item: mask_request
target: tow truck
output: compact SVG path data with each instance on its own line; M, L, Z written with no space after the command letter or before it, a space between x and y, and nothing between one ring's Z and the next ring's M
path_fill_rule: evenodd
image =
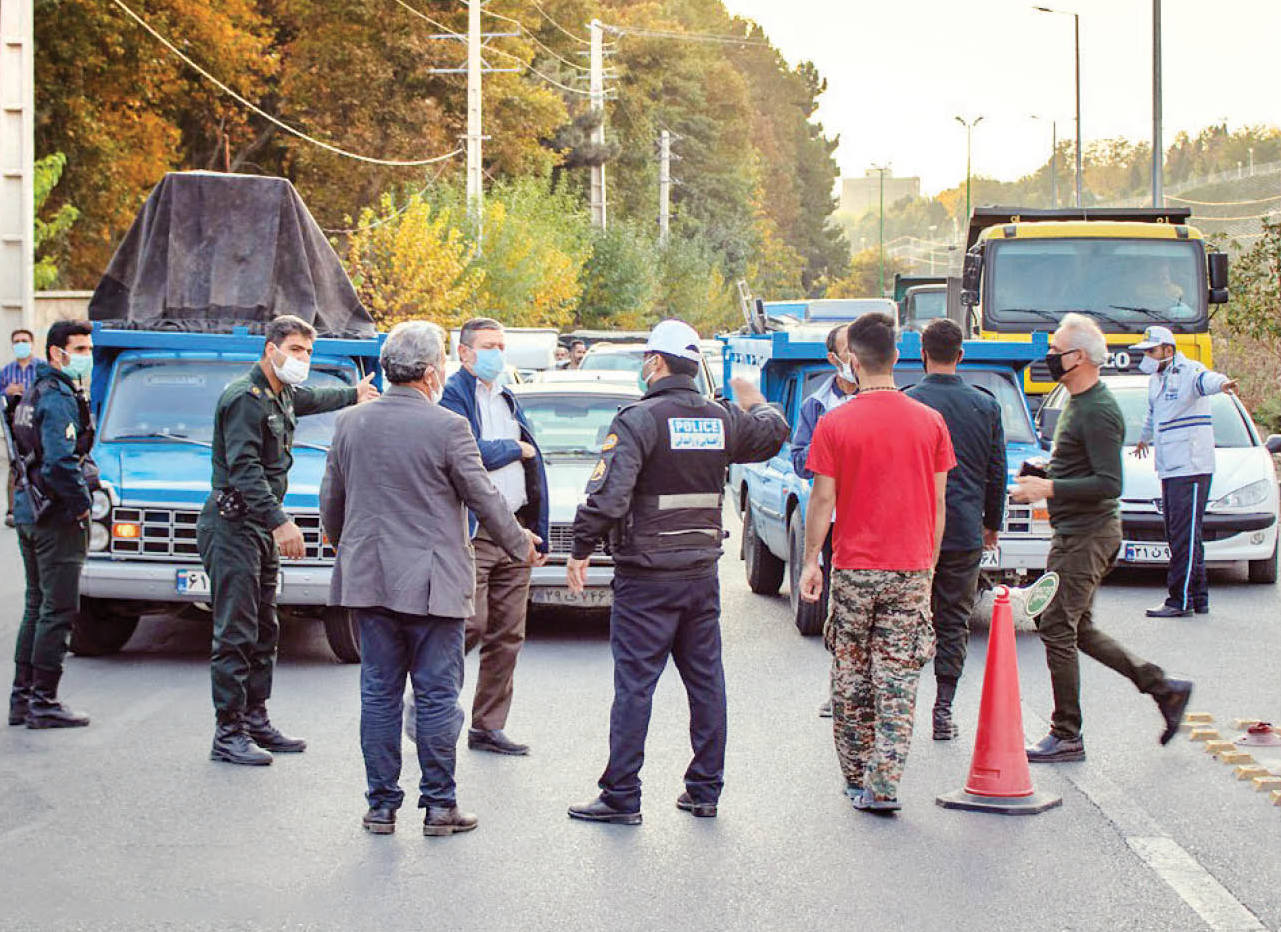
M798 631L807 636L820 633L827 614L827 587L818 603L806 603L797 595L804 548L805 518L812 483L794 472L788 441L772 459L763 463L731 466L728 489L743 523L740 553L750 590L761 595L777 595L787 579L791 611ZM833 374L824 342L802 333L785 332L725 337L725 384L738 375L759 383L764 396L795 426L803 400ZM1027 343L965 341L960 374L968 382L992 394L1000 404L1007 443L1006 454L1010 485L1024 461L1044 454L1022 388L1022 369L1046 353L1049 337L1039 332ZM1020 504L1008 501L998 549L983 554L983 583L1013 582L1045 570L1051 534L1046 503ZM902 333L894 379L903 389L924 377L919 333Z

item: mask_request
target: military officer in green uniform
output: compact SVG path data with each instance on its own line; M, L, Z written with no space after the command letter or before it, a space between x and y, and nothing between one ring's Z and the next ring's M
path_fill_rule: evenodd
M273 752L302 752L307 743L281 734L269 721L266 704L270 696L279 629L275 605L280 556L297 559L306 555L302 532L283 510L294 431L299 416L327 412L378 396L369 376L350 388L321 389L305 387L316 333L313 327L295 316L281 316L266 325L263 357L249 372L229 384L218 401L215 414L212 456L212 491L198 522L198 548L210 580L214 620L211 666L212 694L217 721L210 759L239 764L271 764Z

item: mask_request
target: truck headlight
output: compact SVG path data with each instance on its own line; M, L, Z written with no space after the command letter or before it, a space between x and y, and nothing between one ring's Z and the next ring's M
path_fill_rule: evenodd
M1270 491L1269 480L1264 479L1250 483L1223 496L1211 503L1211 508L1227 508L1231 509L1258 506L1266 501Z
M102 524L95 521L90 524L89 543L89 550L92 552L98 552L105 551L109 546L111 537L108 528Z
M110 498L106 492L102 490L97 490L92 493L90 515L94 521L101 521L107 517L111 509L111 502Z

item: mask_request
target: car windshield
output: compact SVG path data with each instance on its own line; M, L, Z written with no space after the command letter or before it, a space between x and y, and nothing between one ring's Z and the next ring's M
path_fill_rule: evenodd
M925 321L946 317L947 305L947 295L945 290L924 290L910 294L908 303L907 314L908 321L913 322Z
M1001 407L1003 426L1007 443L1036 444L1023 396L1010 376L992 370L962 369L958 372L967 383L985 390L995 397ZM924 370L917 368L896 367L894 371L895 382L901 389L915 384L924 377ZM816 391L833 373L831 369L812 372L805 377L804 398Z
M204 443L212 442L214 412L219 397L229 383L246 372L249 367L243 362L170 358L166 359L142 359L122 363L112 386L109 404L100 429L102 441L177 439ZM299 418L294 446L328 446L331 440L336 412ZM331 367L312 367L306 386L322 388L352 385L353 372Z
M1229 395L1217 394L1209 398L1216 448L1239 448L1254 446L1254 441L1237 406ZM1126 434L1124 442L1128 447L1137 444L1148 410L1148 389L1146 385L1112 387L1112 392L1120 407L1125 421Z
M643 360L643 351L639 349L635 351L612 351L588 352L581 364L580 369L587 371L612 371L639 374ZM706 377L702 364L695 379L699 390L703 395L708 393Z
M540 447L545 454L567 454L598 455L609 432L609 428L620 407L634 399L626 396L591 393L579 394L570 393L540 394L520 394L519 400L530 427Z
M1193 329L1205 321L1205 298L1201 267L1201 244L1196 241L1026 238L990 243L993 256L983 284L984 328L999 330L1045 329L1067 312L1078 311L1093 317L1106 332L1138 332L1155 323Z

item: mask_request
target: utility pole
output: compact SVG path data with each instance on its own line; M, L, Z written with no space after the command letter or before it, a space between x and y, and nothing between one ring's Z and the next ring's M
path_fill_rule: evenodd
M5 0L0 5L0 101L0 137L6 141L0 166L0 323L6 332L20 326L34 331L34 99L33 0Z
M1073 13L1074 25L1075 67L1075 99L1076 147L1075 206L1078 208L1082 207L1083 191L1083 153L1081 115L1081 77L1080 54L1080 18L1078 13Z
M972 130L985 118L981 115L968 121L958 115L954 119L966 128L967 132L966 163L966 209L965 216L968 224L971 210L971 168Z
M879 292L882 297L885 293L885 267L884 244L884 185L885 173L891 169L889 165L880 166L872 165L871 170L879 173Z
M1152 197L1153 207L1163 207L1163 134L1162 129L1163 111L1162 88L1162 45L1161 0L1153 0L1153 129L1152 152Z
M604 115L603 28L601 22L594 19L589 24L590 45L589 68L590 86L589 84L591 110L600 116L592 137L593 142L603 148L605 141ZM593 225L603 230L607 228L607 195L605 167L603 163L591 165L590 202Z
M659 243L665 246L668 242L670 227L671 163L671 133L664 128L660 133L659 209Z

